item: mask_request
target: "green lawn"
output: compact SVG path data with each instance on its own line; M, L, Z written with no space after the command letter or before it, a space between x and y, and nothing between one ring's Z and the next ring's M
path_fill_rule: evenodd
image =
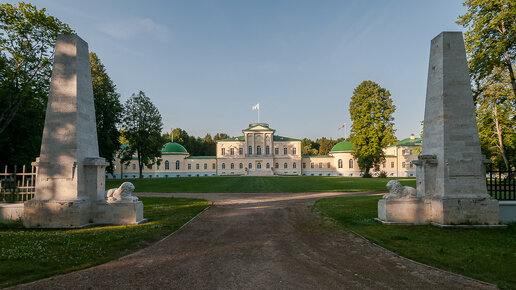
M320 200L314 205L317 209L342 224L345 229L353 231L378 244L403 256L423 263L478 279L496 284L503 289L516 289L516 223L511 224L507 229L443 229L433 226L385 226L374 220L377 215L377 202L381 197L338 197Z
M20 223L0 224L0 287L32 281L57 274L64 273L104 263L135 251L172 233L204 209L210 204L208 201L196 199L175 198L140 197L140 200L144 202L144 217L148 218L149 222L141 225L100 227L70 230L56 230L24 229Z
M116 180L106 180L106 188L111 188L118 187L122 182L127 181L132 182L135 186L137 192L243 192L247 193L270 192L325 192L348 191L385 191L387 182L392 179L371 178L333 177L307 176L283 176L261 177L221 176L219 177L193 177L171 178L155 178ZM397 178L402 184L415 187L415 178Z

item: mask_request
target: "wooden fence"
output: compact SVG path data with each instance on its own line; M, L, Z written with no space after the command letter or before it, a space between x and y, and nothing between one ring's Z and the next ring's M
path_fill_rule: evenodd
M24 165L21 169L16 166L10 168L14 169L10 173L8 166L5 166L3 172L0 172L0 202L15 203L21 203L34 198L37 169L33 165L29 168Z

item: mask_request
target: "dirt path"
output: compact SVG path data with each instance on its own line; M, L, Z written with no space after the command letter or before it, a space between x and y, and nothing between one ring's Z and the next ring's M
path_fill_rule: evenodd
M205 289L376 289L380 288L393 289L405 288L443 289L494 288L487 284L422 265L400 257L352 234L334 230L335 225L310 210L315 200L325 197L346 194L340 193L264 194L149 194L144 195L206 198L214 202L213 206L177 232L161 241L136 253L99 266L18 286L15 288L46 289L96 288L133 289L156 289L160 288Z

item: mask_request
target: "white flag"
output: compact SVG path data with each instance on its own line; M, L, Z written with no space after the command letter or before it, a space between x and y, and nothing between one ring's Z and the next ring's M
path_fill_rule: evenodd
M252 107L252 110L259 110L260 108L259 102L257 105L256 103L256 105Z

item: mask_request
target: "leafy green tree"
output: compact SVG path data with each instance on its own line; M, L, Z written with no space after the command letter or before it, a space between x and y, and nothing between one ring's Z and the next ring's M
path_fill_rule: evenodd
M311 140L307 138L305 138L301 140L301 154L304 155L318 155L318 144L316 144Z
M103 64L95 53L90 52L90 61L94 100L99 151L99 155L105 158L110 164L107 169L108 172L113 172L113 161L116 151L120 149L119 132L116 125L120 122L120 118L122 111L122 106L120 102L120 96L116 91L116 87L107 73Z
M467 9L467 13L458 18L457 23L469 29L465 34L465 44L468 57L470 70L473 79L476 83L489 76L495 68L499 68L504 67L507 72L514 96L516 93L516 79L513 67L516 59L516 1L512 0L465 0L463 4Z
M131 150L136 153L139 167L139 177L142 178L143 166L149 166L160 163L161 151L163 144L163 140L161 133L163 127L161 115L158 110L144 92L140 91L136 94L133 94L127 101L124 107L124 115L121 128L125 131L124 137L128 140Z
M333 147L337 142L336 141L331 139L327 139L326 137L322 137L322 138L318 140L319 146L319 150L318 154L321 155L328 155L328 154Z
M213 137L214 141L225 139L227 139L231 137L228 134L224 133L217 133L214 137L214 139Z
M208 156L212 156L216 155L216 144L214 140L212 138L210 134L206 134L206 135L203 140L203 144L204 150L203 155Z
M501 69L495 68L492 75L483 79L480 84L481 92L478 96L477 101L477 119L481 144L484 154L491 159L492 163L498 168L505 167L508 171L516 160L516 115L513 104L515 98L512 92L507 71Z
M352 96L349 109L352 122L353 122L349 139L354 144L352 154L357 160L360 169L365 175L369 175L369 170L374 167L379 170L379 165L385 160L384 149L390 144L396 140L393 127L393 115L395 108L390 97L390 92L372 81L363 81L360 85L356 87Z
M34 103L46 103L53 58L53 49L58 35L64 33L72 33L70 27L46 13L45 9L39 10L33 5L20 2L17 7L10 4L0 4L0 63L2 72L0 76L1 87L0 102L0 132L1 134L14 119L20 108L32 105L40 106ZM30 122L30 117L25 119Z

